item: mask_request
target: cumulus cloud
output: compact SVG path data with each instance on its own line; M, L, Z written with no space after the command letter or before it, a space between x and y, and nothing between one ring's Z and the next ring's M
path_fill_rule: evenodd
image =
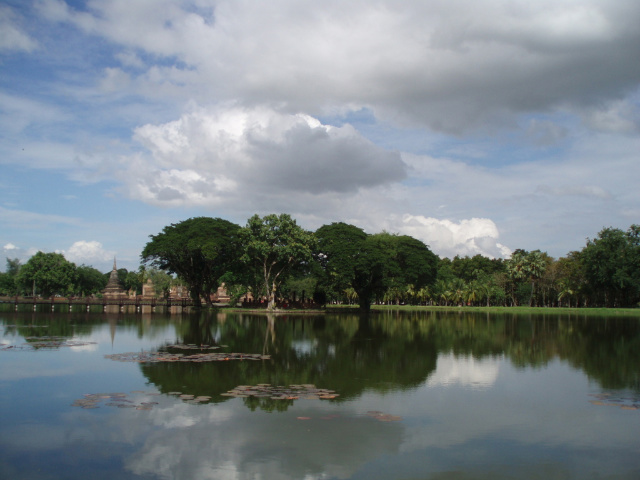
M471 256L478 254L492 258L498 258L509 257L511 253L510 249L498 242L499 234L496 224L491 219L473 218L457 222L407 214L402 218L401 232L419 239L428 244L435 253L441 256L452 257L456 255Z
M349 125L338 127L324 125L315 118L302 114L283 114L267 108L244 109L243 108L199 110L184 114L179 120L159 125L145 125L136 129L135 139L150 151L148 155L139 155L134 159L126 159L121 165L126 169L121 178L128 185L130 195L151 203L173 205L213 205L261 192L277 192L278 196L289 192L316 195L327 193L354 193L359 190L397 182L406 176L405 165L398 153L385 150L368 141Z
M116 252L105 250L102 244L97 241L77 241L66 251L62 252L66 259L77 264L84 264L91 265L95 263L103 263L113 259Z

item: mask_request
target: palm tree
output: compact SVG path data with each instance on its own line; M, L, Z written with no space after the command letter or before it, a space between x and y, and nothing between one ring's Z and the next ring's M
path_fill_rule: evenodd
M461 304L466 303L467 293L468 288L465 282L462 279L456 278L450 284L451 295L451 299L456 303Z
M449 289L449 284L441 279L436 282L434 286L434 297L438 300L438 304L441 306L443 301L445 306L448 305L449 300L451 296L451 293Z
M413 284L409 284L405 286L406 301L407 303L412 304L416 296L415 286Z
M547 263L546 259L547 255L539 250L534 250L527 255L527 269L531 283L531 294L529 304L529 306L533 306L536 283L543 275L547 267Z
M571 298L575 295L575 291L571 287L569 281L563 279L559 284L558 300L561 305L565 298L568 299L568 307L571 308Z
M429 287L425 286L416 292L416 298L420 303L420 304L424 303L425 305L430 301L432 297L432 293Z
M358 295L356 291L351 287L350 287L344 290L345 297L347 298L347 299L350 305L358 301Z
M536 281L540 279L546 270L547 264L546 259L547 255L539 250L529 252L519 249L513 253L511 258L507 263L507 270L510 276L516 283L527 280L531 282L531 290L529 302L529 306L533 306L535 293Z

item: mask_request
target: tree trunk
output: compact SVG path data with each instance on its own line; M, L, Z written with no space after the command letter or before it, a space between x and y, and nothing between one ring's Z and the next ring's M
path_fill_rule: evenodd
M531 292L530 296L529 305L531 307L533 306L535 290L535 281L532 280L531 283Z
M359 300L359 309L364 312L369 312L371 308L371 306L370 299Z
M276 284L277 283L273 282L271 287L269 290L269 295L267 309L268 311L272 311L276 309L276 303L275 299L276 289Z
M194 308L201 308L202 304L201 306L200 290L196 288L192 289L190 289L190 295L194 303Z

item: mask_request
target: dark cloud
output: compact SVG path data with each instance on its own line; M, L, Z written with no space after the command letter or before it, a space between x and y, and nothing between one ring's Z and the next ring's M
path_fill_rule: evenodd
M306 124L299 124L285 133L281 141L266 140L249 138L248 149L255 163L260 165L256 176L270 188L301 191L317 194L328 192L354 192L361 188L367 188L396 182L406 178L405 165L398 152L390 152L376 146L348 127L337 128L313 127Z

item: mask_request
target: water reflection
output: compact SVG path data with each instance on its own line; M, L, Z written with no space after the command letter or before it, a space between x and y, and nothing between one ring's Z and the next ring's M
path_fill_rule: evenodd
M498 376L500 361L493 358L481 359L477 359L472 356L457 356L450 353L439 355L436 370L429 378L427 382L427 386L443 386L458 385L467 386L473 388L486 388L491 386L495 383Z
M490 385L497 376L497 359L505 358L516 367L542 367L559 358L582 370L605 388L639 388L640 356L640 322L634 319L616 318L611 319L505 315L489 317L477 314L403 315L387 311L368 318L353 315L304 317L288 316L275 320L266 316L237 314L197 317L180 324L178 335L184 343L219 345L221 339L230 350L273 354L272 361L249 369L243 364L201 366L202 376L187 365L146 365L142 367L144 374L163 391L175 390L181 384L188 389L190 380L201 389L203 377L211 395L233 388L236 378L241 376L247 384L268 383L284 385L310 383L340 389L345 399L356 397L368 389L382 391L413 388L424 383L435 371L437 361L449 370L429 380L431 384L454 382Z
M18 345L30 336L57 336L96 342L96 350L0 351L3 366L0 387L0 407L5 413L0 431L0 475L9 478L44 478L44 474L60 478L119 478L268 479L521 478L639 478L640 377L640 324L637 319L389 312L363 317L352 315L270 316L250 314L208 314L180 317L120 315L0 315L4 346ZM269 361L120 363L104 356L133 351L171 352L174 345L216 346L216 351L270 354ZM239 386L275 385L312 385L341 394L333 399L249 397L237 398L221 395ZM71 405L80 397L120 391L146 409L108 407L86 410ZM193 405L175 393L212 397L206 404Z

